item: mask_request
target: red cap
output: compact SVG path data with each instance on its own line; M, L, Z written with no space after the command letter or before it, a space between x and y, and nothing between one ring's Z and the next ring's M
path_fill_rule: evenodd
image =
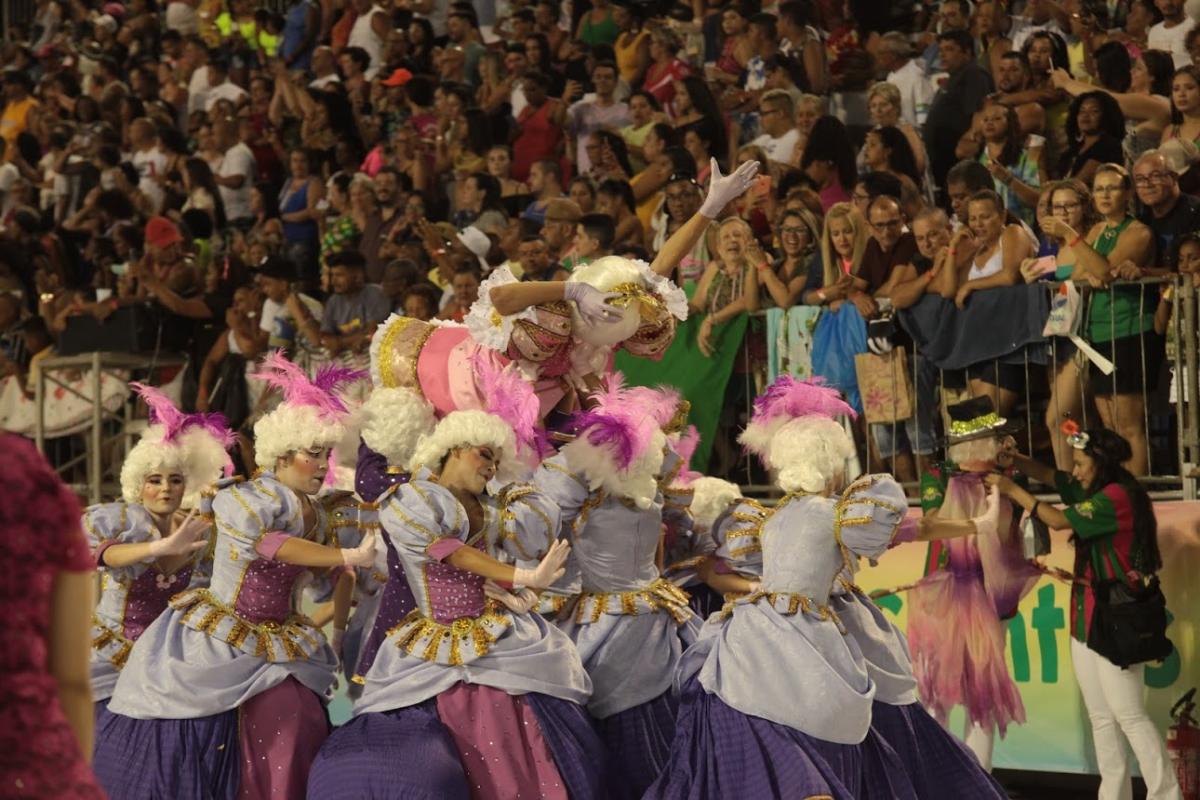
M413 75L410 71L404 68L398 68L387 78L380 83L385 86L394 87L403 86L412 79Z
M177 226L169 219L163 216L156 216L149 219L145 227L144 237L147 244L160 248L164 248L176 243L181 242L183 238Z

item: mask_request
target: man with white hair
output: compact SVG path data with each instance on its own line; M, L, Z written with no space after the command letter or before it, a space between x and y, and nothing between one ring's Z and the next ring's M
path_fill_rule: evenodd
M894 85L901 91L901 119L913 126L923 126L934 91L921 63L912 58L912 49L907 37L902 32L890 31L881 38L877 59L880 67L887 70L886 81Z
M1179 184L1179 173L1187 168L1186 159L1173 159L1165 148L1147 151L1135 162L1132 173L1135 191L1144 208L1138 219L1150 228L1155 237L1157 257L1154 271L1164 274L1175 271L1179 239L1186 233L1200 229L1200 200L1182 193ZM1178 148L1177 141L1167 143ZM1193 145L1191 155L1196 156Z

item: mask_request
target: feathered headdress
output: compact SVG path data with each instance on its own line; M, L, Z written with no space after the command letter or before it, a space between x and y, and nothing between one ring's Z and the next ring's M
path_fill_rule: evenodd
M522 375L515 364L502 365L479 350L469 359L475 372L474 379L480 395L486 398L486 411L502 420L512 428L519 450L535 465L550 449L547 439L539 424L540 412L540 402L532 386Z
M625 387L623 374L614 371L606 378L604 387L591 394L593 407L576 415L571 426L579 436L595 447L607 449L617 469L624 469L646 452L654 437L674 412L665 415L662 395L655 390L644 387Z
M273 468L277 460L290 452L315 446L332 447L346 435L346 421L350 411L337 390L366 377L367 373L334 365L323 366L311 380L300 367L286 359L280 351L274 351L264 358L259 371L251 376L280 390L284 398L278 407L262 417L254 426L256 459L259 466L266 469Z
M684 487L693 486L697 480L703 477L703 473L690 469L690 462L700 443L701 437L695 425L689 425L676 437L672 437L670 443L681 460L683 465L675 479L673 485Z
M276 350L264 357L259 370L251 376L279 389L284 397L284 403L291 406L306 406L316 409L320 416L328 420L338 419L349 412L344 400L336 393L339 388L368 377L367 372L334 365L323 365L311 380L300 367L286 358L281 351Z
M749 451L765 459L772 439L781 427L789 421L803 417L816 416L832 419L845 415L853 418L857 415L852 407L844 401L836 389L824 385L816 379L801 381L789 375L780 375L754 403L754 410L751 420L739 438L739 442Z
M226 450L236 442L236 435L228 429L223 415L216 413L185 414L159 389L140 383L130 383L150 409L149 426L122 465L121 478L122 495L127 502L140 503L144 478L156 470L178 470L185 478L185 503L193 506L197 493L221 476L232 472L232 462Z

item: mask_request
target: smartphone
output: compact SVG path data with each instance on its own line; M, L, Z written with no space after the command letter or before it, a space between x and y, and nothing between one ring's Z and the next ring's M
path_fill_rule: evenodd
M1043 277L1054 274L1057 268L1056 258L1053 256L1044 256L1037 259L1033 265L1032 269L1039 277Z

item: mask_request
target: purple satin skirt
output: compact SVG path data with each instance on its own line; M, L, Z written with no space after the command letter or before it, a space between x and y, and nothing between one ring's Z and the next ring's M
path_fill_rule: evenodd
M669 691L651 701L618 713L595 723L613 764L621 766L609 778L610 797L614 800L639 800L661 772L667 763L676 726L677 703Z
M358 715L333 733L326 741L312 767L309 777L307 800L338 800L349 797L364 800L470 800L474 795L455 740L440 717L436 698L420 704L387 712ZM547 746L571 800L602 800L605 796L606 753L584 708L576 704L539 694L526 694L519 697L534 712L542 739ZM502 743L507 746L522 746L519 741Z
M961 742L936 722L920 703L898 706L875 702L873 706L872 730L890 745L899 756L919 797L968 797L974 800L1003 800L1007 795L993 777L982 768L973 753Z
M93 768L101 785L110 797L125 800L150 800L154 798L186 798L190 800L235 800L239 794L241 755L239 744L238 712L233 710L209 717L188 719L140 720L108 712L107 702L96 703L96 742Z
M786 726L741 713L706 691L694 677L684 689L676 734L665 769L644 796L648 800L706 800L710 798L739 797L786 800L824 795L840 800L887 796L864 792L863 746L842 745L819 740Z

